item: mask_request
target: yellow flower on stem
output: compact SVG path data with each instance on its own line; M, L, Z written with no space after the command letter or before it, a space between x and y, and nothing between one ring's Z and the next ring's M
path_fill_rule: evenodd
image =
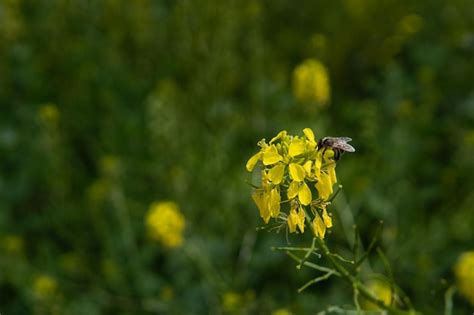
M290 233L296 232L296 228L298 227L302 234L303 232L304 234L305 218L305 214L304 210L300 207L297 212L295 207L293 207L290 211L290 213L288 217L288 225Z
M386 305L390 305L392 297L392 291L390 285L384 281L378 280L372 280L367 283L368 290ZM380 310L381 308L377 305L365 299L362 299L362 303L363 307L367 310Z
M247 161L246 167L248 171L252 171L261 160L261 185L254 190L252 197L259 210L261 218L267 224L272 217L281 220L286 217L289 230L292 234L298 230L303 234L305 220L308 213L308 219L312 221L313 230L316 235L323 238L327 228L332 227L332 219L326 210L327 202L333 192L333 186L337 181L335 168L334 153L331 149L327 149L323 155L323 150L317 150L317 141L311 128L304 128L302 136L289 136L285 130L280 132L268 143L263 139L257 143L261 149ZM318 207L318 211L306 212L305 206ZM310 183L314 183L318 197L314 197ZM282 192L287 195L287 200L282 202L281 197ZM286 211L285 216L280 216L280 211ZM291 206L287 207L288 202Z
M255 190L252 195L252 198L257 206L259 210L261 216L265 223L269 223L268 222L270 218L270 212L268 208L268 197L264 190L262 189L258 189L260 190Z
M311 203L312 199L312 195L311 191L308 186L305 182L303 182L300 187L298 191L298 198L301 204L305 205L309 205Z
M325 206L323 209L322 216L322 218L324 223L327 228L331 228L332 226L332 219L328 214Z
M293 91L295 98L301 102L315 102L323 107L328 104L330 100L330 89L329 76L326 68L319 60L313 59L307 59L295 68L293 75Z
M318 181L315 186L319 194L319 197L324 200L328 200L333 191L331 179L329 175L325 173L321 173L320 177Z
M318 215L317 214L313 221L313 231L316 236L322 239L324 239L324 238L326 231L326 226L322 218Z
M148 233L151 239L161 242L165 247L172 248L179 247L183 242L183 234L185 226L185 220L176 203L171 201L166 201L162 202L158 202L152 203L146 217L146 225L148 229Z
M454 272L456 277L457 282L457 286L460 293L462 295L474 306L474 251L469 251L461 254L454 268Z
M36 297L40 299L46 299L50 298L54 296L57 290L57 283L55 279L48 275L43 274L39 274L41 275L36 276L33 282L33 290Z

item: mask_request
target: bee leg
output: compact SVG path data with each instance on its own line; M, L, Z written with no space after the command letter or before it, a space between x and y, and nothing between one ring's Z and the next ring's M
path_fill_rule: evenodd
M334 160L337 161L339 160L341 152L339 151L341 150L335 149L334 150Z

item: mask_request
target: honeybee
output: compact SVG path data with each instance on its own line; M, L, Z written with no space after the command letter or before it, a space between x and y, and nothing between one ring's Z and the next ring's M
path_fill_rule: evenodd
M351 146L351 145L346 142L348 142L352 141L352 139L348 137L324 137L318 141L317 146L318 150L324 148L323 151L323 155L328 148L331 148L334 152L334 160L337 161L340 157L341 153L346 152L355 152L355 148Z

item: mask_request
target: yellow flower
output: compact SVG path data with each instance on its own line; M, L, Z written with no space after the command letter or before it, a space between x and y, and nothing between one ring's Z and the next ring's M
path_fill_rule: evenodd
M325 66L318 60L314 59L307 59L295 68L293 75L293 89L294 95L299 102L316 102L321 105L324 106L328 104L330 100L330 86L328 73Z
M3 237L1 241L2 249L4 249L7 253L12 254L17 254L22 252L23 248L23 240L21 237L14 235L8 235Z
M46 299L51 297L55 295L57 288L57 283L55 279L47 275L42 274L37 276L36 276L33 282L33 291L36 297L40 299Z
M390 287L386 282L379 280L372 280L367 283L368 290L386 305L390 305L392 296L392 291ZM363 298L362 303L363 307L367 310L379 310L380 307L373 303Z
M146 223L149 235L151 239L161 242L165 247L172 248L179 247L183 242L183 233L185 226L185 221L184 217L180 211L177 204L171 201L166 201L164 202L154 202L150 207L146 219Z
M281 309L278 309L272 312L271 315L291 315L294 313L292 313L287 309L283 308L279 308Z
M248 171L252 171L258 162L261 161L261 185L252 193L252 197L258 208L263 221L267 224L271 218L276 218L281 220L280 211L286 211L288 229L292 233L299 229L303 234L305 223L306 214L315 212L305 211L305 207L309 206L319 208L318 213L315 218L309 214L308 219L313 221L313 232L323 239L327 228L332 227L332 220L326 211L327 201L333 192L333 186L337 181L335 166L335 161L331 158L335 153L331 150L327 150L323 157L322 151L317 149L317 141L311 128L305 128L302 136L289 136L285 130L280 132L267 144L264 138L257 143L261 149L248 160L246 167ZM309 184L314 182L318 195L314 200ZM286 193L288 199L282 203L281 195ZM287 204L291 205L288 210Z
M401 33L406 34L412 34L416 33L422 28L423 24L423 18L418 15L414 14L412 14L405 16L399 23L399 28Z
M305 214L304 210L300 207L297 212L295 208L293 207L290 211L290 213L288 217L288 225L290 233L296 232L296 227L298 227L302 234L303 232L304 234L305 220Z
M222 298L223 309L229 312L237 310L241 306L242 302L242 297L239 293L232 291L227 291L229 292L225 292Z
M306 183L303 182L298 191L298 198L301 204L304 205L308 205L311 203L312 199L312 195L311 191Z
M47 103L47 104L42 105L39 109L38 113L41 120L47 123L53 124L57 122L59 119L60 114L58 109L55 104L51 103Z
M327 228L331 228L332 226L332 219L328 214L325 206L323 209L322 216L322 218L324 223Z
M165 301L169 301L173 300L175 294L173 288L170 286L167 286L163 287L160 293L160 298Z
M324 239L324 238L326 231L326 226L322 218L318 215L317 214L313 221L313 231L316 236L322 239Z
M330 175L322 172L318 181L315 186L319 194L319 197L324 200L328 200L333 191L332 187L332 183Z
M460 293L462 295L474 306L474 251L469 251L461 254L454 268L454 270L457 282L457 286Z

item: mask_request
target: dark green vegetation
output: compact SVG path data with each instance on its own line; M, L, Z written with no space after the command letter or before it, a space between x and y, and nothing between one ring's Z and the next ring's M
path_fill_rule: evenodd
M0 5L0 314L217 314L233 312L223 302L226 291L240 294L237 314L266 314L283 307L299 314L314 314L330 305L352 304L351 289L340 281L323 282L298 294L296 289L316 274L309 270L295 270L293 261L282 253L270 251L270 246L286 244L285 235L254 231L262 222L251 199L244 163L257 150L256 142L283 129L298 135L304 127L311 127L317 136L351 136L358 152L342 156L336 171L344 190L331 208L336 215L328 243L342 253L347 247L345 237L354 219L366 244L372 237L380 219L385 222L379 244L386 253L398 283L411 297L417 309L427 314L442 314L445 290L453 283L452 267L461 252L474 249L474 88L474 18L472 1L378 1L374 0L348 1L153 1L5 0ZM170 251L147 238L144 218L151 202L170 199L178 203L186 219L185 246ZM332 100L326 108L296 102L292 93L292 70L307 58L319 58L329 70ZM56 281L56 288L37 295L38 275L47 275ZM454 295L454 314L466 314L473 310L460 296ZM304 238L292 236L290 242L310 244L309 228ZM384 271L376 255L370 259L374 271Z

